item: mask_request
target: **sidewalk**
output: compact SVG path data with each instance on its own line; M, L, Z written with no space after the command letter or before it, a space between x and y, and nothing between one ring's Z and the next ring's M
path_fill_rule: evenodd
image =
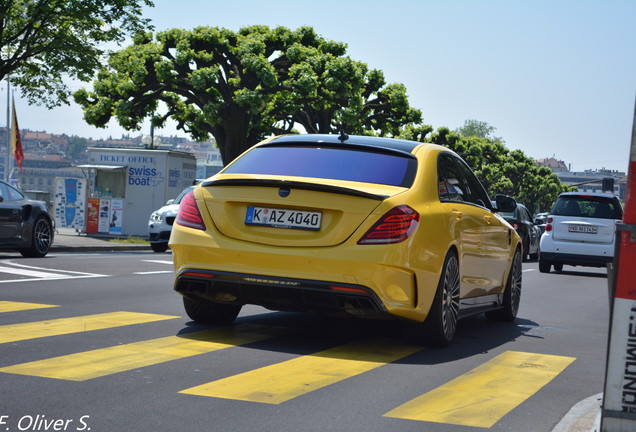
M50 252L93 252L100 251L104 252L113 251L151 251L150 244L139 244L111 241L115 237L106 235L94 235L80 234L71 228L58 228L55 233L52 246Z

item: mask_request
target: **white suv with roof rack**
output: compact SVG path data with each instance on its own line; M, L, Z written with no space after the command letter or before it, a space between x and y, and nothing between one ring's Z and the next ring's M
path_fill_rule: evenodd
M592 193L570 192L560 195L548 216L545 231L541 238L539 268L541 272L548 273L553 265L556 272L562 271L563 265L602 267L613 260L614 255L616 223L622 219L623 215L622 205L615 195L604 193Z

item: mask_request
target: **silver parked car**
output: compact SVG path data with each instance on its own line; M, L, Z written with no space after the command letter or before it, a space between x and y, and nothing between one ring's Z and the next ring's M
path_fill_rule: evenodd
M149 239L152 250L159 253L164 252L168 249L168 242L174 221L178 212L180 203L182 199L194 186L190 186L185 189L174 199L168 200L165 205L151 214L148 223Z

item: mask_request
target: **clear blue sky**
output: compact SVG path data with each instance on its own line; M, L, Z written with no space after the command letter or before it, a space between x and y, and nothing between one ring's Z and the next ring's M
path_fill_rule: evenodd
M190 28L201 25L226 27L235 30L248 25L260 24L296 28L303 25L313 26L324 38L348 43L348 55L384 72L387 82L398 82L406 85L411 105L422 110L425 123L455 129L469 119L484 121L497 128L496 135L503 137L509 149L520 149L533 158L555 157L571 165L573 170L608 168L627 171L636 92L636 0L535 0L531 1L449 0L338 1L268 0L217 1L207 0L155 0L156 7L146 10L157 29ZM52 112L17 101L20 128L93 137L120 137L124 130L115 124L104 130L85 125L78 106L56 108ZM6 104L6 88L3 82L0 94L0 107ZM155 133L186 135L170 127Z

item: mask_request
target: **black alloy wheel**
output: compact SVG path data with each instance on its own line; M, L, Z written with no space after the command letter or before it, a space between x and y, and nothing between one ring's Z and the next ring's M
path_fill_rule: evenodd
M53 232L51 224L45 217L41 216L35 220L32 231L31 246L28 248L19 250L22 256L27 257L44 257L49 252L52 242L52 234Z
M459 262L455 251L450 251L447 255L443 265L437 290L427 318L423 323L414 323L409 325L409 329L410 335L415 342L436 347L444 347L449 345L452 341L456 333L459 317L460 281Z
M513 321L517 316L520 304L522 284L522 262L521 253L518 248L513 258L508 278L504 292L502 304L503 308L485 313L488 319L499 321Z

